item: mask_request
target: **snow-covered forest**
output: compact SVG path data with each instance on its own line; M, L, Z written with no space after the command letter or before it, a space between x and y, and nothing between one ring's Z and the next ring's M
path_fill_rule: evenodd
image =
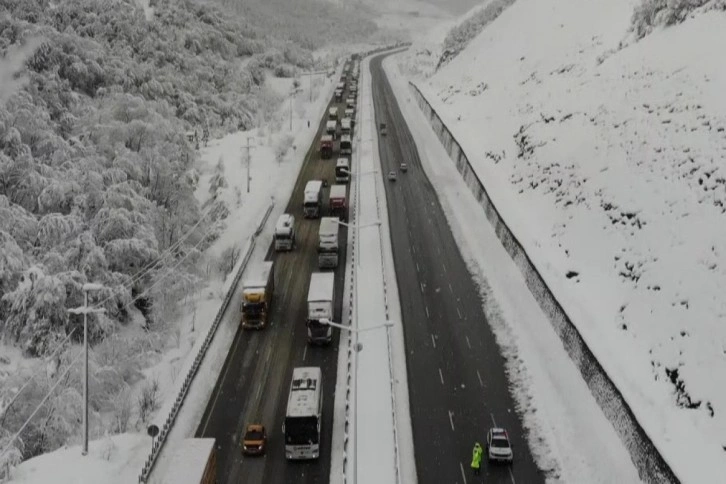
M0 331L2 342L0 381L0 450L18 430L76 354L68 345L82 341L83 317L70 315L67 309L83 305L83 284L90 282L102 284L91 300L107 312L88 318L94 370L91 411L113 415L105 432L121 432L143 423L144 409L134 412L127 389L141 378L141 371L178 331L171 325L178 302L189 296L202 276L197 263L204 249L215 240L223 210L200 206L193 194L199 178L195 170L196 142L188 142L185 132L220 134L259 125L281 103L280 97L264 86L265 76L294 77L301 70L316 68L312 49L362 39L377 29L364 15L353 16L326 2L327 17L322 19L323 5L315 0L294 3L294 9L249 1L233 15L212 5L182 0L152 0L146 12L133 0L6 0L0 4L0 59L16 71L4 74L0 110ZM14 443L13 460L25 459L71 442L77 435L81 418L80 365L71 368L49 401ZM32 359L10 365L11 351ZM153 382L141 393L153 399ZM144 331L128 331L134 324Z

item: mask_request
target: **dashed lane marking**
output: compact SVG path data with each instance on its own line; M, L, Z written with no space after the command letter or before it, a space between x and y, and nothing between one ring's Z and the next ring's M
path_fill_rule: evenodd
M444 384L444 380L442 371L439 367L439 373L442 386Z
M429 317L430 317L429 311L427 306L425 306L425 310L428 318Z
M463 464L460 461L460 467L461 473L463 480L464 484L467 484L466 476Z
M469 336L465 336L466 342L467 342L467 346L468 346L470 350L471 348L471 346L470 341L468 337Z
M481 386L483 387L484 385L483 386L483 381L481 376L478 370L476 371Z
M453 432L455 429L453 421L453 412L449 410L448 412L450 423Z
M432 343L434 348L436 348L436 345L435 338L433 334L429 335L431 336Z

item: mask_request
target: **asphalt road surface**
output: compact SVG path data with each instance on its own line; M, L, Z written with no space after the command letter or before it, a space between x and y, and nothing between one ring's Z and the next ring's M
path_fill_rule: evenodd
M521 418L516 412L505 369L505 363L482 309L482 300L456 244L436 194L421 166L416 147L381 66L385 54L372 58L371 65L376 123L387 122L388 136L379 136L379 149L386 192L393 253L401 304L407 359L409 392L418 482L422 484L461 483L544 483L544 475L536 466L527 445ZM512 466L482 463L481 476L475 477L470 467L473 444L477 441L485 445L487 431L492 425L507 428L516 457ZM387 173L392 170L398 171L398 181L388 181ZM402 161L408 164L408 173L399 172Z
M333 185L335 164L338 153L338 143L331 159L321 160L318 147L327 119L321 120L313 143L308 151L286 210L296 217L297 247L294 251L276 253L271 246L266 259L276 258L276 285L272 309L272 323L260 331L238 330L196 434L197 437L213 437L217 439L217 478L219 483L254 484L325 483L329 482L333 418L339 333L335 329L333 341L328 347L307 346L306 310L310 274L317 271L318 219L303 219L302 207L304 186L309 179L324 179ZM320 459L307 461L287 461L284 452L284 438L281 428L285 417L288 393L293 368L300 366L318 366L322 367L324 395ZM241 440L247 423L262 423L267 427L268 447L265 457L246 457L241 454ZM345 228L341 228L339 265L336 271L336 322L341 320L347 237ZM323 215L328 216L328 187L324 191ZM241 314L238 298L228 309ZM329 106L338 106L340 114L345 109L344 103L333 102Z

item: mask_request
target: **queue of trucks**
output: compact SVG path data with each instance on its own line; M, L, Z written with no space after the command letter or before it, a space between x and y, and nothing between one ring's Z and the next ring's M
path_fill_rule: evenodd
M309 275L306 318L307 343L313 345L329 345L333 338L333 329L327 322L336 320L336 269L340 266L341 254L340 231L348 217L348 185L351 178L352 146L355 112L355 93L358 69L349 62L344 69L349 81L344 77L335 89L335 101L342 104L346 87L349 95L343 107L332 106L328 109L326 125L319 143L320 159L335 159L334 174L335 183L329 186L326 179L308 180L304 187L302 203L302 221L289 212L281 214L274 225L273 246L275 252L293 251L297 249L298 224L310 224L303 219L319 219L317 243L317 270ZM288 407L283 427L285 438L285 454L287 459L313 459L319 457L320 424L322 417L322 376L320 367L294 368L288 399ZM243 329L262 329L272 324L272 312L276 283L276 258L251 265L244 273L240 302L240 324ZM216 477L216 454L207 439L193 439L189 446L197 450L199 463L194 465L203 470L203 475L193 475L194 482L211 483ZM265 425L255 423L247 426L255 431L256 441L244 438L244 454L250 455L251 442L259 445L254 449L264 449L266 437ZM314 420L319 423L314 426L309 425Z

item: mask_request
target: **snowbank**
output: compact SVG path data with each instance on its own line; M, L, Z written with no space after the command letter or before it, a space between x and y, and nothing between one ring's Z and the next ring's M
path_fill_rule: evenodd
M138 478L139 463L144 460L150 449L150 437L138 434L121 434L94 441L89 443L89 452L87 456L82 455L80 446L65 448L28 460L16 469L11 482L15 484L38 484L43 483L64 484L135 483Z
M726 284L726 227L723 222L726 186L721 160L725 148L726 66L716 61L726 40L726 17L717 11L704 14L618 50L619 41L626 37L633 6L632 1L519 0L482 32L456 59L419 87L461 145L496 205L586 342L680 480L700 483L726 473L723 449L726 444L726 386L722 382L726 369L726 314L720 288Z

